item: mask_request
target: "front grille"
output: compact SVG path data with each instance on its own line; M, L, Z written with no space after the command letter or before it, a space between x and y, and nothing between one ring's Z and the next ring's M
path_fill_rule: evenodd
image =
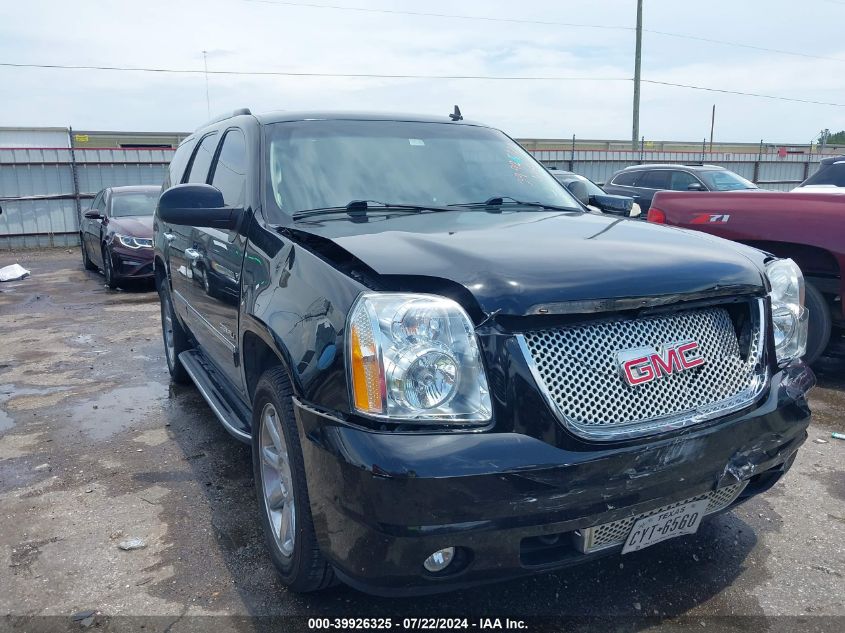
M637 319L611 320L525 333L520 341L535 378L563 423L579 436L596 439L613 439L681 427L733 411L748 405L762 391L766 376L761 361L762 347L762 303L756 302L742 349L730 315L724 307L713 307ZM704 362L701 366L664 376L652 382L631 386L621 377L617 356L620 351L641 348L661 349L664 344L691 340L697 342Z
M725 508L735 500L746 486L748 482L742 482L657 508L648 512L574 532L575 548L584 553L590 553L603 549L624 544L632 527L637 520L672 509L681 505L705 499L709 500L706 510L705 515L714 513Z

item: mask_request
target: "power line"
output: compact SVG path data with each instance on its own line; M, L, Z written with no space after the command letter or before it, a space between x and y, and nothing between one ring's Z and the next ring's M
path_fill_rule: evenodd
M278 76L332 78L414 79L429 80L474 80L497 81L543 81L626 82L633 80L629 77L591 77L557 76L443 75L423 74L338 73L320 72L274 71L207 70L208 75L239 76ZM180 69L156 67L106 66L98 65L40 64L26 63L0 62L0 67L69 70L81 70L156 73L160 74L203 75L206 71L202 69ZM689 89L791 102L838 107L845 107L845 104L739 91L656 80L642 79L642 83Z
M768 99L817 105L821 105L839 107L845 107L845 104L786 97L756 93L737 91L684 84L655 80L642 79L643 83L673 87L736 95Z
M346 73L279 71L206 70L202 69L179 69L155 67L140 67L60 64L39 64L0 62L0 67L49 69L72 70L85 70L176 74L201 74L243 76L281 76L337 78L414 79L517 81L631 81L626 77L591 77L569 76L539 76L457 75L413 74Z
M245 0L244 1L259 4L279 5L283 6L337 10L366 13L371 13L395 15L407 15L419 17L430 17L495 22L553 26L564 26L580 28L633 31L634 27L594 24L512 18L505 18L471 15L447 14L416 11L384 9L320 4L304 2L296 2L269 0Z
M367 13L394 15L400 15L508 23L579 28L631 31L636 31L634 26L610 25L501 17L493 17L474 15L449 14L415 11L399 10L322 4L281 0L242 0L255 4L261 4ZM792 56L841 62L845 63L845 58L828 56L771 48L738 42L708 38L687 34L648 29L642 29L647 33L667 37L684 39ZM832 0L826 0L840 5L845 3Z

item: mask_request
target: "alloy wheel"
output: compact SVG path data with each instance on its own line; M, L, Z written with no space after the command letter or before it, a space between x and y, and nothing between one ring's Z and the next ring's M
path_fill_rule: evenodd
M169 296L163 295L161 305L164 342L168 363L172 369L175 365L176 358L175 353L173 323L171 306Z
M274 540L281 554L290 558L294 552L296 523L294 493L288 449L277 411L272 403L267 403L262 410L259 442L262 488L266 509Z

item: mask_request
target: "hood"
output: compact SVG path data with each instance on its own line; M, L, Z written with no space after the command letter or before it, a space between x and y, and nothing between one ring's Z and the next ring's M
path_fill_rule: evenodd
M845 194L845 187L839 187L835 185L823 184L818 185L809 185L799 186L791 190L792 192L805 193L822 193Z
M152 238L153 234L153 215L148 216L137 216L113 217L109 219L109 230L112 232L135 237L144 238Z
M366 223L330 216L315 223L297 223L291 228L331 240L382 276L407 276L444 279L460 284L474 296L483 312L521 315L538 313L540 309L562 303L647 297L671 297L681 294L723 294L730 290L756 291L765 287L761 269L764 254L711 236L627 219L586 213L516 212L491 213L475 210L396 216L387 219L373 216Z

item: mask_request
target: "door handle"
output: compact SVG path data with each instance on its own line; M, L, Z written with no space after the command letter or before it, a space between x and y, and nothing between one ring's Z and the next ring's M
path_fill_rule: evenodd
M187 248L185 251L185 255L192 260L195 260L200 258L200 253L195 249L191 248Z
M174 234L166 232L162 234L168 243L172 242L175 238Z

